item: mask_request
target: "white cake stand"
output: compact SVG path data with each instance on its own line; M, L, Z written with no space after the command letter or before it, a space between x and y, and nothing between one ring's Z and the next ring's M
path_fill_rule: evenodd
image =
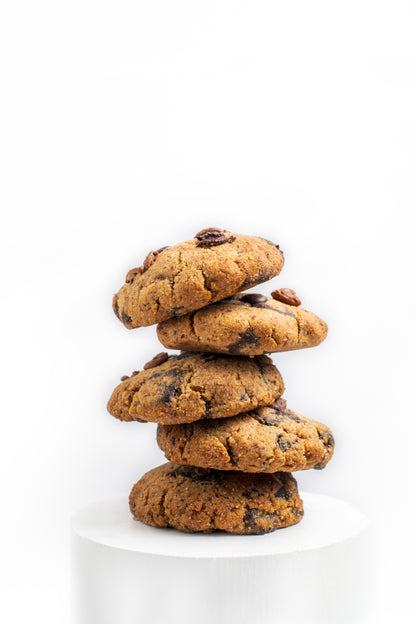
M368 519L360 512L340 499L303 492L305 516L298 525L260 536L236 536L223 533L206 534L185 534L172 529L155 529L132 519L126 499L112 499L91 505L77 512L72 521L75 624L246 624L314 624L359 624L365 621L368 549Z

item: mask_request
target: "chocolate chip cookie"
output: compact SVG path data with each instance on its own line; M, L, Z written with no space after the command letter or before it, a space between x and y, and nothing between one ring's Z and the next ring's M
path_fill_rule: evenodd
M271 407L261 407L248 413L217 421L203 421L191 424L171 425L158 425L157 441L166 458L178 464L190 465L221 470L236 470L251 473L255 472L272 473L279 471L293 471L324 468L332 456L334 449L334 440L331 430L325 425L311 419L306 418L287 408L280 409Z
M107 406L110 413L120 420L129 421L135 420L156 422L164 424L189 423L197 420L210 418L215 419L233 416L262 405L268 405L280 396L284 390L283 380L279 372L267 356L259 356L254 358L194 353L184 353L177 356L159 354L140 371L134 371L131 377L125 376L112 394Z
M127 274L125 283L113 299L113 308L116 315L128 329L155 324L170 318L183 315L230 296L254 285L267 281L279 273L283 266L283 256L277 245L259 237L236 234L217 228L208 228L197 233L193 240L152 251L147 255L142 266L130 270Z
M134 518L154 527L172 527L185 532L202 532L209 533L218 530L236 534L263 534L298 523L303 515L303 506L297 490L296 481L290 473L259 474L247 474L238 472L207 470L167 463L149 471L134 485L130 495L130 508Z
M316 346L324 340L327 334L327 324L314 314L296 305L259 294L249 293L234 296L183 316L166 320L158 325L157 332L160 342L167 348L197 351L236 354L249 356Z

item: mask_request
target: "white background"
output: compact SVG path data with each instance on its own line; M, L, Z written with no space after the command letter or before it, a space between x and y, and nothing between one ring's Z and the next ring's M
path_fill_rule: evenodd
M336 456L326 470L297 474L300 488L340 497L360 507L372 520L377 552L372 566L375 592L371 622L414 621L412 557L414 553L414 461L415 233L412 218L415 203L416 129L416 8L413 1L247 1L36 1L3 0L0 23L1 316L2 389L1 470L2 604L4 622L68 623L69 516L78 507L111 494L126 494L144 471L164 461L155 441L155 425L120 424L106 412L106 402L120 376L138 368L160 350L154 327L127 331L112 314L111 299L129 268L139 265L149 250L186 239L205 226L218 226L242 233L259 234L280 244L287 260L280 277L254 290L268 294L272 288L292 287L305 305L329 322L329 338L318 348L273 356L286 382L286 398L293 409L331 425L337 440Z

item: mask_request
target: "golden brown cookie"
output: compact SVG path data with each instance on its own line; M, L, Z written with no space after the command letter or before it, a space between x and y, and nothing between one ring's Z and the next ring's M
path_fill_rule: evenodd
M277 245L259 237L236 234L216 228L208 228L196 234L194 239L149 253L142 266L129 271L126 277L126 282L113 299L113 308L117 316L128 329L151 325L176 316L180 316L232 295L254 285L267 281L279 273L283 266L283 256Z
M130 494L130 508L134 518L154 527L172 527L185 532L212 532L218 530L236 534L263 534L298 523L303 515L303 506L297 490L296 481L290 473L258 474L247 474L238 472L207 470L167 463L147 472L134 486Z
M284 392L284 385L280 374L268 356L249 358L209 354L184 353L177 356L169 356L161 353L140 372L135 371L131 377L125 377L113 392L107 406L110 413L118 419L126 421L138 420L155 422L166 424L187 423L208 418L218 419L245 412L258 406L270 404Z
M180 317L167 320L158 325L157 332L160 342L167 348L197 351L236 354L249 356L316 346L324 340L327 334L327 324L315 314L297 306L258 294L251 293L235 296Z
M289 409L278 409L271 407L261 407L248 413L217 421L202 421L190 424L172 425L158 425L157 442L167 459L179 464L222 470L235 470L251 473L273 473L279 471L289 472L314 468L320 469L324 468L332 456L334 449L334 440L331 430L325 425L311 419L306 418Z

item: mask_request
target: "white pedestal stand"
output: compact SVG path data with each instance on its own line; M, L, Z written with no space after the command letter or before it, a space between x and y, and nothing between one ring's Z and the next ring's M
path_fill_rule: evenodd
M343 624L360 624L364 619L367 579L367 534L368 521L364 515L343 501L318 494L302 493L306 515L298 525L261 536L235 536L222 533L206 534L185 534L172 529L154 529L132 519L126 499L114 499L91 505L80 511L73 517L73 566L76 614L74 624Z

